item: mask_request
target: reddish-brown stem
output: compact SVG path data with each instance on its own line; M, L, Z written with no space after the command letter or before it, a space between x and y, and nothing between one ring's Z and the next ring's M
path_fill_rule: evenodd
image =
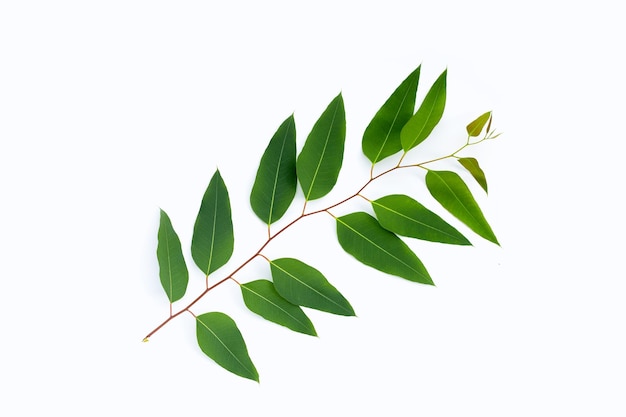
M402 157L396 166L373 176L373 166L370 172L370 178L357 192L342 200L325 208L307 213L305 212L307 204L305 202L302 213L296 218L272 235L268 224L268 238L255 253L246 260L227 276L221 280L209 287L207 275L207 288L189 304L176 313L172 314L172 306L170 303L170 316L148 334L144 339L145 342L153 335L173 319L185 312L191 313L190 308L203 298L208 292L230 279L237 283L233 276L258 256L261 256L267 259L261 252L266 248L269 243L286 230L302 219L319 213L326 212L334 217L329 210L343 204L360 195L363 190L371 183L377 179L397 169L413 167L423 167L425 164L456 156L454 155L467 146L465 145L455 152L446 156L417 164L407 165L400 165L406 153L402 155Z

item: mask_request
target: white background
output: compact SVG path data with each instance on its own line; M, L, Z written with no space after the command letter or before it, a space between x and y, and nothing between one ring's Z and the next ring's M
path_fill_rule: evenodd
M175 1L1 1L0 8L0 239L2 298L0 305L0 414L10 416L55 415L242 415L305 416L333 415L446 416L626 416L626 371L623 191L624 96L623 15L616 2L592 2L390 1L383 2ZM248 207L248 197L260 155L280 122L294 112L300 146L318 115L341 90L345 99L348 131L344 164L337 187L321 204L331 203L356 190L367 177L368 164L360 149L361 132L396 86L421 62L420 98L444 68L448 69L448 105L440 127L414 156L448 153L462 143L465 123L490 109L502 138L467 151L481 162L489 183L489 196L470 183L502 246L491 245L455 223L475 243L473 247L454 247L410 241L436 281L436 287L422 286L366 268L340 250L330 217L311 218L280 237L265 253L271 257L295 256L319 268L351 302L359 318L347 318L309 311L320 338L304 336L262 320L245 309L235 284L227 283L208 296L194 312L225 311L237 321L262 379L260 384L227 373L203 355L196 345L192 316L183 315L143 344L141 339L168 315L168 304L159 282L155 252L159 206L170 214L187 256L192 229L202 193L215 169L219 168L230 191L237 245L230 263L216 274L215 280L250 256L264 240L265 228ZM371 198L399 188L436 210L416 172L369 190ZM256 260L237 276L242 282L267 277L267 265ZM201 290L204 278L192 267L187 302ZM289 216L297 215L301 192ZM336 209L342 215L356 207Z

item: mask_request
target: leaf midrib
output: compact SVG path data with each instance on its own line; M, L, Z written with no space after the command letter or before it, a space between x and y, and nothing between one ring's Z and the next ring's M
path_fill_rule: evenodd
M243 363L241 361L232 351L221 339L212 329L205 324L202 320L198 319L198 322L202 324L204 328L208 330L220 343L241 366L251 374L249 375L254 375L254 372L250 369Z
M273 211L278 180L283 155L288 133L291 127L291 123L290 122L284 135L278 160L278 163L276 167L276 171L274 177L274 182L272 190L272 194L270 204L269 215L268 220L268 224L272 224L272 219Z
M276 262L271 261L271 264L276 267L283 272L291 277L295 280L313 291L321 296L325 299L336 305L336 306L345 311L350 312L350 311L340 304L339 304L324 294L320 292L306 283L297 278L296 276L289 272L284 269L275 263Z
M361 233L343 221L338 217L337 220L359 236L389 256L406 266L420 276L424 277L424 275L419 271L413 268L413 267L391 253L377 244L366 236Z
M373 163L375 164L375 163L379 161L379 159L378 159L382 152L387 142L395 124L399 114L405 101L410 89L412 89L410 85L406 90L399 106L395 114L392 122L390 126L383 142L377 154Z
M312 179L307 193L306 200L308 201L313 189L320 167L325 155L331 133L334 126L336 115L339 105L338 101L335 105L335 107L326 138L322 152L319 159Z
M430 108L428 112L427 116L420 130L414 138L409 149L413 148L418 139L428 124L435 108L441 91L441 86L438 86L437 90L435 90L435 95L433 100L433 104Z
M258 296L260 298L264 300L268 303L274 306L286 314L302 326L302 328L308 330L308 326L303 322L296 317L294 316L286 310L285 310L280 306L270 300L261 294L244 285L244 286L241 287Z

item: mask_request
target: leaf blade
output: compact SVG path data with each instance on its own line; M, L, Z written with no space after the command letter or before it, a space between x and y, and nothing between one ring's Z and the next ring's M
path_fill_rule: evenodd
M259 280L247 283L241 285L242 295L245 303L249 310L268 320L288 328L294 331L314 336L318 335L317 334L313 325L302 309L298 306L289 302L280 295L275 288L271 281L264 280Z
M382 227L375 218L364 212L357 212L336 218L338 240L343 249L362 263L381 271L415 282L432 285L433 282L424 266L419 259L399 237Z
M498 241L490 226L484 216L480 208L474 199L469 189L457 173L449 171L435 171L429 170L426 176L426 184L429 191L434 198L449 212L459 220L480 236L494 243L499 245Z
M396 89L378 111L365 130L362 139L362 149L367 158L374 164L381 160L402 150L402 146L400 134L403 127L413 115L415 104L417 87L418 87L421 66L418 66Z
M209 312L196 317L196 332L198 345L205 354L223 368L239 376L259 382L259 375L249 356L245 342L238 328L235 323L230 317L223 313L217 312Z
M340 92L331 102L314 125L296 161L297 176L303 190L306 201L317 199L322 197L329 193L336 183L342 165L346 130L345 113L343 99Z
M446 98L446 88L447 68L433 84L416 113L411 118L402 129L401 134L401 140L404 151L407 152L425 140L431 133L442 117L445 108Z
M191 249L193 259L196 264L207 276L228 262L233 252L234 246L234 235L232 221L230 202L227 189L219 171L216 170L203 197L197 218L194 226Z
M284 215L294 198L297 186L296 167L296 135L294 118L292 114L279 127L271 139L261 159L250 197L250 203L253 210L258 217L268 225L278 220Z
M180 240L173 227L170 218L164 210L160 210L160 224L158 234L157 256L159 267L159 275L162 286L171 304L183 297L186 291L188 283L188 271L182 251Z
M415 200L405 195L390 195L378 199L371 202L377 218L382 227L396 234L409 237L435 242L462 245L469 245L471 244L460 232L450 225L438 215L431 211Z
M281 258L270 261L270 267L275 288L280 295L291 303L339 315L350 316L355 316L353 308L341 293L316 269L296 259L290 258Z
M465 157L463 158L459 158L458 161L473 177L483 189L488 194L488 188L486 178L484 172L475 158Z
M488 121L490 122L491 116L491 110L481 115L467 125L466 128L467 132L470 137L476 137L480 135L485 125ZM487 131L490 127L490 123L489 124Z

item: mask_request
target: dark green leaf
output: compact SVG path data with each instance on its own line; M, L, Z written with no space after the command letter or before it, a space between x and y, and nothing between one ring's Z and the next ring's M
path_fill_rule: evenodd
M471 193L469 189L458 174L450 171L428 171L426 178L426 185L431 194L442 206L476 233L482 237L494 243L499 244L496 237Z
M427 94L415 115L406 123L401 132L401 140L404 151L407 152L425 140L439 122L443 114L446 100L446 80L447 70L445 70L435 82Z
M216 170L203 197L199 212L194 227L191 249L192 256L197 266L207 275L221 267L229 260L234 248L234 238L230 203L227 188L218 170Z
M390 195L371 202L381 226L394 233L401 235L429 241L461 245L470 245L470 243L463 235L437 215L413 199L405 195Z
M362 149L364 153L373 164L402 150L402 145L400 137L400 133L403 127L413 115L415 106L416 94L420 73L421 65L409 75L392 94L379 110L365 130L362 141Z
M258 280L241 285L243 299L247 307L253 312L268 320L286 327L297 332L315 336L316 332L312 323L300 307L291 303L282 297L276 290L272 282L265 280Z
M287 210L295 195L297 185L296 170L296 138L295 123L293 115L284 121L273 136L262 157L250 197L250 202L253 210L259 218L269 225L282 217Z
M210 312L196 317L196 330L198 343L202 351L219 365L231 372L242 377L254 380L259 382L259 375L248 354L247 348L243 338L235 323L230 317L223 313L217 312Z
M326 278L316 269L298 260L291 258L282 258L270 261L271 271L275 288L280 295L291 303L339 315L350 316L355 315L353 308L338 290L328 282Z
M491 116L491 112L486 112L467 125L466 129L469 136L472 137L476 137L480 135L486 123L490 120Z
M361 262L378 270L416 282L427 284L433 284L427 271L419 259L401 239L393 233L383 228L374 217L364 212L357 212L337 218L337 234L339 242L343 249Z
M179 238L174 229L166 212L162 210L160 212L160 224L158 232L157 259L158 259L160 280L170 302L175 302L184 296L188 282L188 270L183 255Z
M346 130L345 113L342 95L338 94L331 102L315 124L304 145L297 159L297 175L303 190L306 201L324 197L335 185L342 165Z
M471 158L459 158L458 160L460 164L468 170L473 177L479 184L484 190L487 194L488 189L485 175L478 162L475 158Z

